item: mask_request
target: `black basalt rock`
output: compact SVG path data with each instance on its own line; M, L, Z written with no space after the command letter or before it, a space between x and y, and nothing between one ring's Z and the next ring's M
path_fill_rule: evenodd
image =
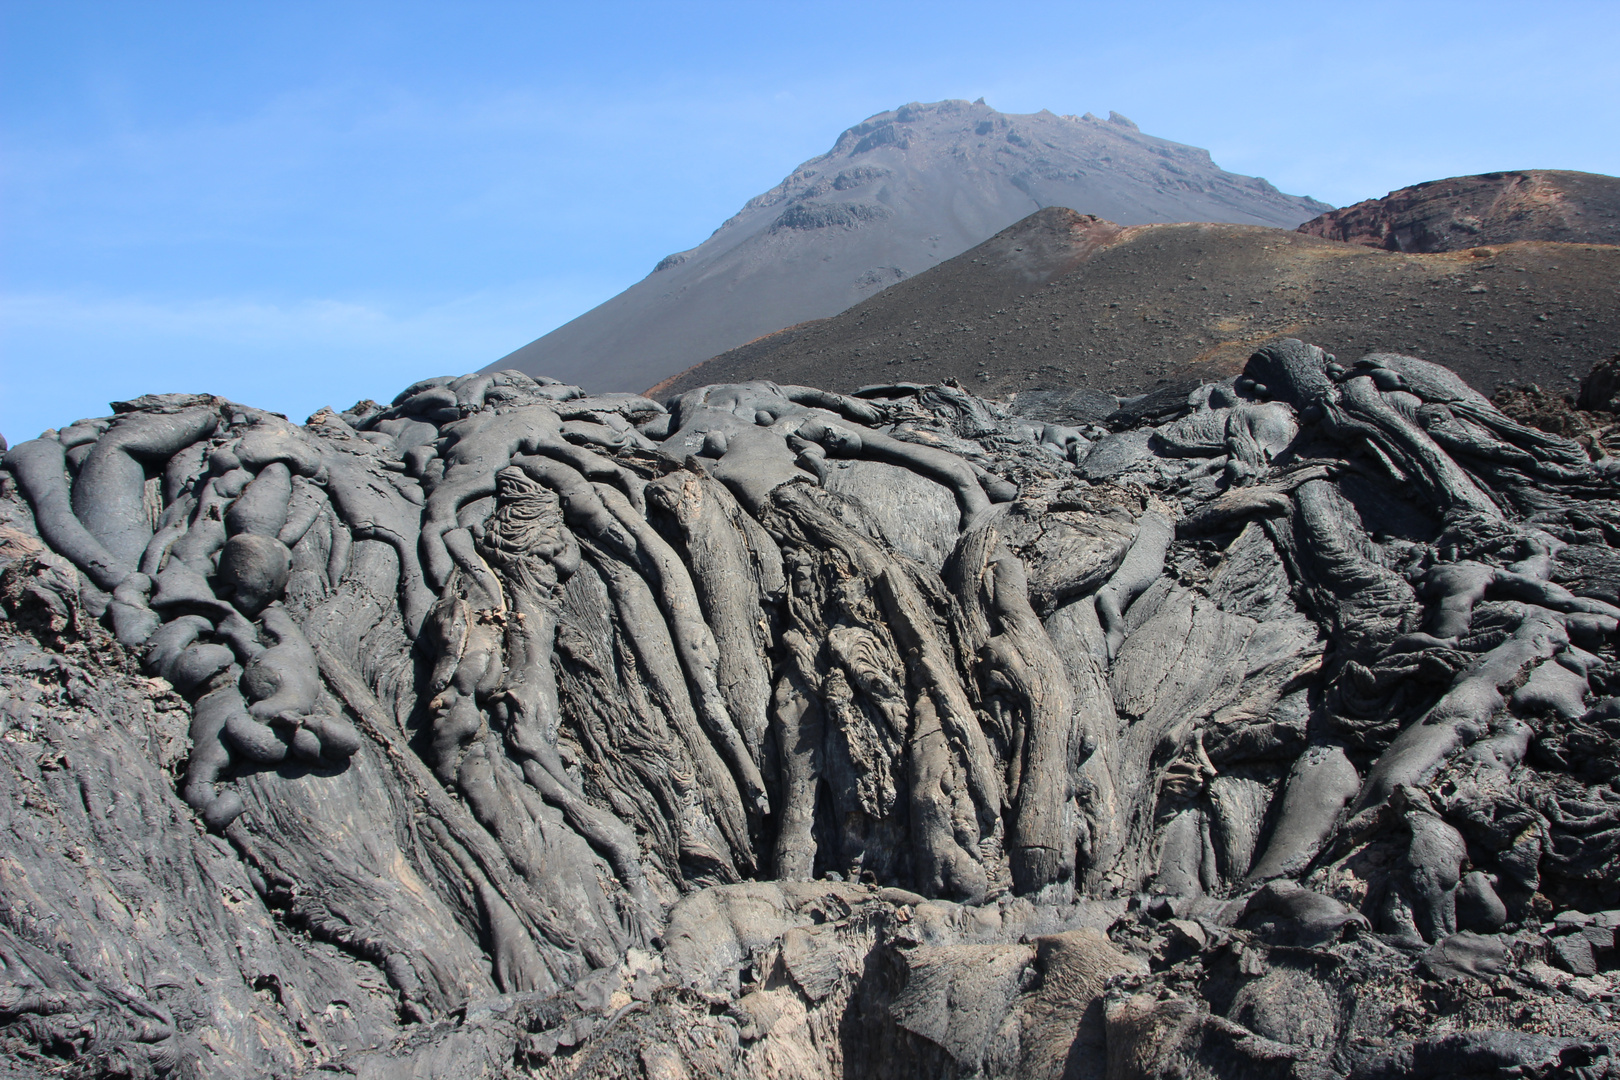
M361 1076L1192 1076L1609 1075L1620 804L1615 790L1620 491L1580 445L1513 422L1440 365L1391 353L1345 364L1289 339L1262 347L1239 378L1126 401L1044 392L1008 407L950 386L882 385L853 396L767 382L701 387L662 404L504 372L423 380L386 405L316 413L305 425L200 394L146 397L6 451L0 503L0 764L10 798L0 879L0 1070L71 1069L78 1075Z

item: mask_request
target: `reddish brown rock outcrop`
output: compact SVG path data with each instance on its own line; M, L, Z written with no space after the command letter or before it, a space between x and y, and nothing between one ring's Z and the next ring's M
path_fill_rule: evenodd
M1392 350L1446 358L1447 365L1487 394L1508 383L1572 390L1595 362L1620 345L1620 246L1526 241L1463 252L1404 254L1253 225L1165 224L1126 227L1054 206L1031 215L970 251L888 289L829 319L801 324L722 354L656 386L653 397L713 383L764 379L813 384L845 392L873 383L958 381L987 396L1029 395L1056 387L1085 387L1088 393L1136 395L1195 379L1233 376L1260 344L1283 337L1302 337L1344 357Z
M1328 212L1298 227L1300 233L1393 251L1433 253L1529 240L1620 245L1620 177L1553 169L1498 172L1436 180L1397 190L1383 197Z

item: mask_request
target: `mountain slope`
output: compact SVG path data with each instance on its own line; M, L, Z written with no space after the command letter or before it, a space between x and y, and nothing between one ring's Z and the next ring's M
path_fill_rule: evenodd
M639 390L709 357L786 326L836 313L886 287L950 258L1041 207L1065 206L1127 224L1205 220L1292 227L1327 208L1315 200L1284 195L1263 180L1221 171L1205 151L1145 135L1123 116L1007 115L978 102L947 101L881 113L843 133L831 151L800 166L775 188L753 199L700 246L662 260L646 280L488 367L555 376L593 390Z
M1574 171L1530 170L1456 177L1419 184L1325 214L1298 227L1302 233L1394 251L1411 252L1441 252L1526 240L1611 244L1620 244L1620 178Z
M1032 215L972 250L832 318L790 328L700 364L656 388L657 396L712 382L763 378L847 390L875 382L960 380L991 397L1041 385L1080 385L1121 394L1143 392L1168 378L1230 375L1262 341L1282 336L1304 337L1348 358L1387 348L1443 361L1487 393L1502 382L1536 382L1562 390L1620 344L1620 246L1527 242L1441 254L1400 254L1268 228L1217 224L1118 225L1055 207Z

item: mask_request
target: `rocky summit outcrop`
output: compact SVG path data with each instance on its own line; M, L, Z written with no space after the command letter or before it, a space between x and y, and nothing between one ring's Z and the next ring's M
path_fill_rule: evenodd
M1620 177L1553 169L1497 172L1432 181L1397 190L1383 197L1327 212L1298 227L1301 233L1399 252L1442 252L1523 241L1620 245Z
M701 361L784 327L833 315L893 284L947 260L1042 207L1065 206L1127 224L1180 221L1237 222L1291 228L1329 208L1316 200L1282 194L1264 180L1225 172L1213 164L1207 151L1143 134L1128 118L1000 113L982 102L944 101L880 113L841 134L831 150L800 165L776 187L751 200L698 247L663 258L646 278L619 295L490 365L487 371L513 368L578 383L591 391L640 391Z
M1578 442L1515 422L1444 367L1394 352L1340 360L1292 338L1260 348L1237 377L1126 405L1084 429L1020 416L952 385L877 385L852 395L768 382L701 386L661 404L507 373L441 378L304 423L200 394L144 397L9 449L0 490L0 1073L94 1076L627 1077L1615 1077L1620 911L1620 471L1598 437Z
M1203 223L1126 226L1062 208L1040 210L956 258L891 288L838 315L781 331L716 357L654 387L654 396L710 383L770 378L849 390L874 381L939 382L952 377L990 398L1079 386L1097 395L1133 394L1235 375L1259 345L1285 335L1308 339L1338 353L1403 351L1446 356L1448 365L1487 394L1507 383L1538 384L1559 394L1574 388L1596 360L1612 354L1620 340L1620 246L1527 241L1455 253L1405 255L1263 227Z

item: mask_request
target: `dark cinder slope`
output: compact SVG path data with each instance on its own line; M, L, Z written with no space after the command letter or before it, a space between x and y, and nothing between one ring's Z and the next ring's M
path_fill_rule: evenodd
M935 266L1043 207L1066 206L1128 224L1206 220L1292 227L1328 208L1323 202L1281 194L1264 180L1224 172L1205 151L1145 135L1123 116L1007 115L979 102L947 101L884 112L843 133L831 151L800 166L776 187L752 200L699 247L664 258L647 278L616 297L489 366L547 375L594 390L638 391L693 364L783 327L834 314L896 282Z
M1585 243L1620 244L1620 178L1576 171L1528 170L1499 172L1437 180L1401 189L1385 196L1326 213L1300 226L1298 232L1401 252L1442 252L1526 240Z
M726 353L659 385L654 394L671 394L709 382L764 378L846 390L881 381L933 382L955 377L988 397L1046 385L1080 385L1120 394L1143 392L1170 378L1229 376L1264 341L1284 336L1304 337L1350 359L1372 351L1392 349L1443 361L1487 393L1505 382L1534 382L1564 390L1620 344L1620 246L1526 242L1439 254L1398 254L1264 227L1209 224L1170 224L1126 228L1057 207L1032 215L978 247L832 318L797 326Z

